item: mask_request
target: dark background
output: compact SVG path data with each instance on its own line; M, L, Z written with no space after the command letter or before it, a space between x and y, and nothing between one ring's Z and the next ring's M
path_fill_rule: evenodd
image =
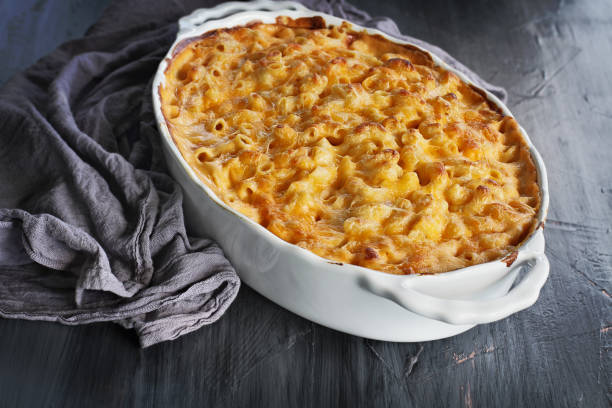
M510 108L531 137L547 163L552 205L545 231L551 274L536 305L505 320L478 327L454 338L417 344L386 343L359 338L330 330L291 314L243 286L235 303L220 321L177 340L140 350L134 335L110 323L70 328L52 323L0 320L0 407L179 406L328 406L607 407L612 403L611 355L612 197L612 8L609 1L486 1L458 2L438 0L390 1L354 0L354 4L376 15L393 16L403 32L439 45L490 81L508 88ZM64 0L1 0L0 5L0 83L68 39L79 37L101 15L108 1Z

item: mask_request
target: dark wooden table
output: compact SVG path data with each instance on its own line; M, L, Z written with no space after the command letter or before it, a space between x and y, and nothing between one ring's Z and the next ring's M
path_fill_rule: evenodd
M133 334L109 323L73 328L51 323L0 320L0 407L241 406L293 407L358 406L606 407L611 405L612 249L612 9L608 1L477 1L469 3L439 0L390 1L354 0L355 4L375 14L393 16L404 32L440 45L490 81L507 87L510 95L509 106L531 136L547 163L551 193L551 207L545 234L552 273L536 305L505 320L478 327L454 338L418 344L384 343L346 335L314 324L282 309L244 286L225 318L179 340L140 350ZM80 35L100 14L108 1L3 0L0 7L0 82L66 40Z

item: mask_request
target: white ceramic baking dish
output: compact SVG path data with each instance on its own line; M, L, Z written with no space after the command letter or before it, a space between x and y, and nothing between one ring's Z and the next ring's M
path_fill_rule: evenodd
M540 227L522 244L514 261L499 260L441 274L397 276L353 265L329 261L280 239L263 227L224 204L196 175L183 158L173 142L161 111L158 88L163 82L168 59L161 62L153 83L153 103L169 171L183 188L186 223L194 232L212 237L219 243L244 282L268 299L297 314L325 326L356 335L379 340L409 342L431 340L451 336L465 331L478 324L496 321L528 307L536 301L548 275L549 264L544 252L543 224L547 213L549 199L546 170L541 157L522 129L537 168L541 197L541 206L538 217ZM179 42L214 29L243 25L253 21L274 22L277 16L284 15L292 18L322 16L328 24L339 25L344 21L333 16L309 10L294 2L257 1L248 3L229 2L210 9L200 9L181 19L177 39L166 55L170 58L175 47ZM355 28L378 34L398 43L407 43L375 30L353 24ZM511 115L506 106L493 95L485 91L488 98L502 109L505 114ZM432 55L435 62L470 83L466 77ZM514 282L523 270L521 282Z

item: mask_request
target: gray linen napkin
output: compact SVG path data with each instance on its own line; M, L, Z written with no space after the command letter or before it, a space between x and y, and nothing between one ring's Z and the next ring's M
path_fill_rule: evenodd
M207 239L187 236L182 209L182 193L176 183L167 176L151 106L151 80L159 62L173 41L177 29L176 20L195 9L215 5L216 1L197 1L130 0L113 2L84 38L68 42L0 88L0 316L75 324L110 321L135 329L143 347L176 338L217 320L236 297L241 283L219 247ZM431 50L479 84L505 100L505 91L487 83L439 48L413 38L400 35L398 28L389 18L375 18L343 1L304 0L306 6L381 30Z

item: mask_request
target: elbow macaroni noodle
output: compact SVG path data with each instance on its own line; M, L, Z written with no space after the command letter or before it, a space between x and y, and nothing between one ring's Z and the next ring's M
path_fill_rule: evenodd
M225 203L267 228L279 237L330 260L351 263L395 274L443 272L497 259L515 250L535 226L535 216L540 204L536 172L528 148L514 119L503 114L478 91L450 72L434 64L429 55L413 47L396 44L376 35L353 31L349 24L327 28L320 17L294 20L281 16L275 24L254 23L247 26L213 31L180 45L167 68L165 85L160 89L162 110L175 143L193 170Z

